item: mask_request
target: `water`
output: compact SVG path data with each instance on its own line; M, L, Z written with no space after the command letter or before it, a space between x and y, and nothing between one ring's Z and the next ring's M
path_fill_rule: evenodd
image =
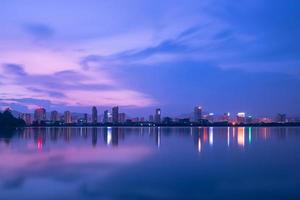
M0 130L0 200L26 199L30 200L41 199L164 199L273 199L300 199L300 128L229 128L224 128L39 128L18 130L13 133Z

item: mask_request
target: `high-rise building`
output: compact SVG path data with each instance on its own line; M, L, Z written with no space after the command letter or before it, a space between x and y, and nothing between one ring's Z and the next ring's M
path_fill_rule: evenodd
M71 124L72 123L72 119L71 112L69 111L65 111L64 114L64 123L67 124Z
M154 122L154 116L153 115L149 115L149 122Z
M85 113L83 118L83 122L86 123L88 123L88 115L89 114Z
M276 122L280 123L284 123L287 122L286 115L287 114L282 114L278 113L276 118Z
M58 111L52 111L51 114L50 118L51 122L55 122L59 121L59 115Z
M98 122L98 118L97 109L94 105L92 108L92 123L96 124Z
M119 115L119 110L118 106L114 107L112 109L112 122L114 123L118 123Z
M161 123L161 109L159 108L157 108L155 112L155 118L154 116L155 120L154 118L155 122L156 123Z
M103 123L108 123L109 121L109 114L108 110L105 110L104 112L103 119Z
M32 120L31 115L30 113L23 113L21 116L21 118L25 121L26 125L31 125L32 124Z
M41 124L41 122L46 120L46 110L43 108L39 108L35 110L34 113L34 120L35 120L37 124Z
M117 120L121 123L125 123L125 119L126 117L125 113L119 113L119 120Z
M238 114L237 112L236 120L238 124L245 123L246 118L246 114L243 112L239 112Z
M194 107L194 122L199 122L202 118L202 107L200 106L196 106L198 107Z

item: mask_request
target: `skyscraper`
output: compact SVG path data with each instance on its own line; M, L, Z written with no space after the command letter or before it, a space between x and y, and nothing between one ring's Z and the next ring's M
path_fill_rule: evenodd
M194 108L194 122L199 122L202 118L202 107L200 106L198 106Z
M125 123L125 119L126 117L125 113L119 113L119 122L121 123Z
M46 120L46 110L43 108L39 108L35 110L34 113L34 120L35 120L37 124L41 124L41 122Z
M92 108L92 123L95 124L99 121L98 120L97 117L98 119L97 109L94 105Z
M236 120L238 124L245 123L246 115L244 112L239 112L238 114L237 112Z
M69 111L65 111L64 114L64 123L67 124L71 124L72 122L71 112Z
M109 115L108 110L105 110L104 113L103 119L103 123L108 123L109 121Z
M118 120L119 116L119 110L118 106L114 107L112 109L112 122L114 123L118 123L119 119Z
M55 122L59 121L59 115L58 111L52 111L51 114L50 118L51 122Z
M161 121L161 109L159 108L157 108L155 114L155 118L154 116L155 120L155 123L160 123Z

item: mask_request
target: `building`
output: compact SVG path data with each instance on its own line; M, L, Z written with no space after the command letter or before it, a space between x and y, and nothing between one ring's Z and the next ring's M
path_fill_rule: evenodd
M58 111L52 111L50 117L51 122L56 122L60 121L59 116L59 115Z
M210 122L214 122L215 118L214 113L209 113L207 116L207 120Z
M83 119L83 123L86 123L84 124L88 123L88 115L89 114L85 113Z
M118 118L119 123L125 123L126 119L126 117L125 113L119 113L119 120Z
M118 123L119 121L119 110L118 106L114 107L112 109L112 122L114 123Z
M98 118L97 109L94 105L92 108L92 123L95 124L98 122Z
M284 123L287 122L286 114L282 114L278 113L276 117L276 122L280 123Z
M71 124L72 122L71 112L69 111L65 111L64 114L64 123L67 124Z
M224 113L222 117L222 121L224 121L229 122L230 120L230 113L228 112L226 113Z
M109 121L109 114L108 110L105 110L104 112L103 119L103 123L108 123Z
M237 112L236 121L239 125L240 124L245 123L246 118L246 114L243 112L239 112L238 114Z
M199 122L202 118L202 107L200 106L198 106L194 108L194 122Z
M46 110L43 108L39 108L35 110L34 113L34 119L37 124L41 124L41 122L46 121Z
M26 125L31 125L32 123L32 118L30 113L23 113L21 116L21 118L25 121Z
M154 118L155 123L161 123L161 109L159 108L157 108L155 112L155 118L154 116L155 120Z
M149 122L154 122L154 116L153 115L149 115Z

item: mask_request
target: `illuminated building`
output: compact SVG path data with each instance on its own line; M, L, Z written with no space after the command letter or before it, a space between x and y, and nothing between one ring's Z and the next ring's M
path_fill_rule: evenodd
M211 122L214 122L214 113L209 113L207 117L207 120Z
M97 109L94 105L92 108L92 123L95 124L98 122L98 118Z
M67 124L71 124L72 122L71 112L69 111L65 111L64 114L64 123Z
M105 110L104 112L103 119L103 123L108 123L109 121L109 114L108 110Z
M200 106L198 106L194 108L194 122L199 122L202 118L202 107Z
M34 120L35 120L37 124L41 124L41 122L46 120L46 110L43 108L39 108L35 110L34 113Z
M236 119L238 124L245 123L245 119L246 115L244 112L241 112L237 113Z
M159 108L157 108L155 112L155 118L154 116L155 120L154 118L155 122L156 123L160 123L161 121L161 109Z
M112 109L112 122L114 123L118 123L119 119L119 110L118 106L114 107Z
M225 112L222 118L223 121L227 121L227 123L230 119L230 114L228 111L226 114Z
M51 122L55 122L59 121L59 115L58 111L52 111L51 114L50 118Z

